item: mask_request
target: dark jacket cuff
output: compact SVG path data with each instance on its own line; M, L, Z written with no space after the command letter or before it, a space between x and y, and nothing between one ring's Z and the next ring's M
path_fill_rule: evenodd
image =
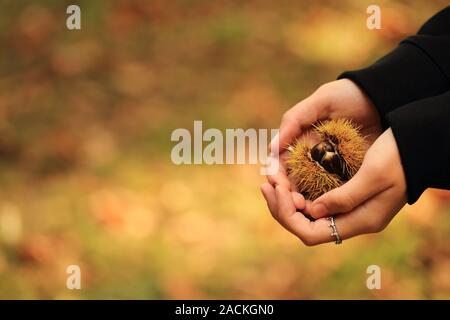
M450 91L438 96L420 100L401 107L387 114L386 117L387 124L391 127L397 143L407 183L408 203L411 204L415 202L426 188L431 187L450 189L450 171L448 167L450 160L450 151L448 139L450 132L450 128L448 124L450 117Z
M439 68L422 49L417 46L411 41L412 37L405 40L393 51L379 60L374 64L361 70L344 72L337 78L348 78L357 84L367 95L371 100L379 112L381 117L383 126L387 127L385 116L387 113L410 102L439 94L448 90L449 83L446 77Z

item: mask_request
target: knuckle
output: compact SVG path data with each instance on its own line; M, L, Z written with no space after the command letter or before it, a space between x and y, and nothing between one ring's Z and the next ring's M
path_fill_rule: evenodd
M269 210L271 215L274 220L280 224L277 213L275 209L269 207Z
M302 242L305 246L310 247L314 246L317 244L314 241L306 239L301 239Z
M322 85L314 92L314 95L319 96L322 98L326 98L329 97L331 92L332 92L331 88L331 84L330 83L326 83Z
M375 216L370 219L368 219L369 223L367 227L368 232L371 233L378 233L384 230L386 226L386 224L383 219L378 216Z
M372 175L372 176L377 178L384 177L386 170L385 171L385 166L380 163L381 162L375 161L368 161L365 163L365 170Z
M375 225L371 228L370 232L373 233L378 233L382 231L383 230L382 226L379 225Z
M274 175L267 175L266 178L269 184L273 185L271 186L276 185L277 181L278 181L276 175L276 174Z
M328 92L330 85L329 83L325 83L321 85L317 88L316 92L318 93L321 93Z
M377 171L373 177L374 179L374 183L378 184L379 185L384 185L390 179L389 176L390 174L384 170L381 170L381 168L378 168Z
M353 209L356 205L356 201L353 196L349 193L347 192L343 192L340 197L337 206L341 212L347 212Z
M302 242L305 246L311 247L317 245L318 243L316 239L314 239L311 235L307 234L305 236L299 237Z
M385 166L383 164L371 161L364 163L364 173L367 177L367 180L376 185L380 185L385 184L387 180L388 182L390 179L390 175L391 173L387 171Z
M282 124L286 124L292 121L292 111L291 109L287 111L282 115L281 122Z

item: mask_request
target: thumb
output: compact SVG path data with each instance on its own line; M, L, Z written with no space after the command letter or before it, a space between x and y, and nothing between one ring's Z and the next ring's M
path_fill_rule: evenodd
M358 172L350 180L340 187L334 189L324 194L313 202L311 215L316 219L339 213L342 213L350 211L378 193L388 188L388 185L375 173L370 170L363 164Z

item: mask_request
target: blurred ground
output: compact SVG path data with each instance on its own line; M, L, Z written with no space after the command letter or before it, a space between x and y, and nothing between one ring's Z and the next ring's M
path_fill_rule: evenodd
M426 19L445 5L447 1L379 1L382 11L382 31L369 31L366 27L366 9L370 1L208 1L197 0L105 1L75 1L82 7L82 31L68 31L65 27L66 7L74 1L2 1L0 7L0 298L145 298L450 298L450 193L428 190L414 206L406 207L382 234L353 239L338 248L333 245L305 248L272 220L259 193L259 185L264 179L256 166L173 166L170 161L170 133L177 127L192 128L193 121L201 119L208 128L276 128L283 111L306 96L322 83L333 80L341 71L366 65L396 45L405 35L414 33ZM66 290L66 267L71 264L81 265L83 290ZM366 289L366 267L377 263L382 269L382 291Z

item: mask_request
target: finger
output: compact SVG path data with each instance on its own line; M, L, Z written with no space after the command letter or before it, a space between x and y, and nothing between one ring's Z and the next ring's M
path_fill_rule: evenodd
M294 139L302 134L303 129L310 127L314 123L318 121L322 115L326 102L322 95L314 94L300 102L284 114L280 126L279 134L273 139L269 146L270 153L282 152L290 144L294 141Z
M277 162L278 167L278 171L275 174L266 176L269 183L273 185L274 187L277 185L282 185L290 189L291 190L296 190L294 189L296 188L292 189L292 184L287 175L286 169L285 166L285 160L288 155L286 154L288 153L283 153L278 156L271 156L270 159L271 162Z
M336 216L335 217L335 223L340 239L345 240L360 235L370 233L372 229L367 220L366 222L367 211L358 209L353 211ZM306 244L310 246L314 246L320 244L333 242L337 239L332 234L333 230L330 225L331 223L328 218L322 218L310 223L314 225L314 231L310 235L309 240Z
M340 239L345 240L360 235L378 231L384 224L382 221L382 212L383 208L377 206L375 201L369 200L368 204L362 205L349 212L335 216L335 223ZM332 234L333 230L330 225L332 223L326 218L321 218L311 223L314 230L311 234L307 243L310 246L326 243L333 242L337 239Z
M294 205L297 210L301 210L305 209L306 205L306 201L304 197L304 196L299 193L294 191L295 192L291 192L292 197Z
M338 233L341 240L348 239L359 235L378 232L384 229L406 202L405 194L399 202L397 192L392 186L349 212L335 216L335 222ZM336 241L335 237L331 235L332 231L330 225L330 221L325 217L309 223L310 231L304 243L310 246Z
M312 201L310 200L305 200L305 206L302 210L302 213L310 220L315 221L316 219L312 216L311 211L312 213Z
M383 180L379 178L379 175L363 163L360 169L350 180L340 187L334 189L324 194L314 201L311 214L313 217L317 219L334 214L347 212L361 204L365 201L389 187Z
M305 212L307 214L312 216L312 203L314 203L310 200L306 200L305 203L305 209L304 207L303 212Z
M288 177L283 172L279 171L276 174L267 176L267 181L273 186L281 185L291 190L291 183Z
M269 209L272 215L276 220L277 218L277 201L276 197L275 190L269 183L265 183L261 185L261 191L267 203Z
M397 192L394 188L389 188L367 201L362 205L347 213L335 217L336 226L341 239L348 239L360 235L382 231L388 224L403 206L406 202L406 196L398 202L398 196L393 194Z
M310 225L310 221L301 213L297 212L291 192L286 188L282 186L275 187L277 202L277 221L287 230L295 235L303 241L308 241L311 232Z

